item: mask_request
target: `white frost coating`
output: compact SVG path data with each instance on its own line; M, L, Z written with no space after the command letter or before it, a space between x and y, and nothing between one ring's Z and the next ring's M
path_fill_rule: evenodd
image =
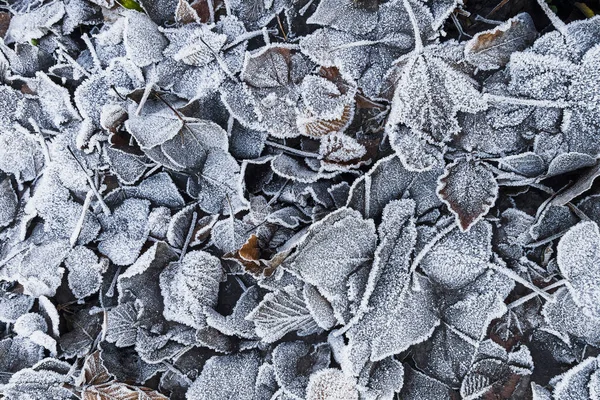
M301 293L296 288L288 288L266 294L260 304L247 315L246 319L253 322L256 327L256 332L265 342L270 343L274 342L282 338L286 334L293 331L297 331L298 335L303 336L318 332L320 329L312 316L305 303Z
M167 46L167 41L159 31L157 26L146 14L135 11L127 10L123 12L126 17L126 22L123 35L128 57L139 67L144 67L163 59L162 51Z
M165 308L163 313L166 319L182 323L192 327L199 328L203 326L204 317L203 312L205 307L215 307L217 299L219 284L225 277L219 259L203 251L193 251L186 254L182 261L170 263L160 275L160 286Z
M328 368L316 372L310 376L310 380L307 389L306 400L359 400L359 394L354 379L345 375L340 369Z
M587 316L596 318L600 317L600 273L598 267L600 263L600 232L598 226L595 222L588 221L580 223L569 230L561 239L558 245L558 253L557 258L559 267L563 275L569 282L567 286L576 304L582 307L583 311Z

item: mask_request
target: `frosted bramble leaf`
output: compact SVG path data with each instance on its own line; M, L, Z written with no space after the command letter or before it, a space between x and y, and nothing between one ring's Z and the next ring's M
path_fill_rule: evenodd
M461 159L447 166L444 174L439 179L438 194L440 197L456 217L456 220L462 230L467 231L488 212L495 203L498 195L498 185L493 174L490 169L486 164L479 162L469 161Z
M14 219L16 215L18 206L18 199L16 194L12 186L10 179L6 178L0 181L0 228L8 226Z
M40 361L30 368L23 369L17 372L12 376L7 384L2 387L3 393L8 399L23 399L21 398L35 399L50 398L58 400L69 400L73 399L73 393L63 385L69 380L68 374L70 367L68 363L51 358L47 358Z
M39 142L31 135L11 130L3 131L0 137L0 170L14 175L20 181L30 181L35 179L44 166L44 157Z
M134 199L126 199L123 203L114 209L113 214L109 216L101 215L99 217L103 230L99 237L98 250L109 258L114 263L118 265L130 265L136 260L149 234L149 230L147 222L149 211L150 202L146 200Z
M315 286L324 297L332 303L337 318L343 320L342 315L349 305L346 293L346 287L350 275L363 265L371 261L375 250L376 242L375 226L371 220L364 220L359 212L346 208L342 208L330 214L322 220L312 225L310 229L296 248L295 252L284 261L282 267L295 274L305 281Z
M430 278L435 283L449 289L458 289L475 280L490 265L492 254L492 226L486 222L479 222L466 232L455 229L435 242L432 247L422 258L420 265L423 270Z
M600 279L596 266L600 261L600 234L598 226L595 222L588 221L579 223L570 229L561 239L558 245L558 265L562 274L569 282L568 287L575 303L582 307L584 314L593 317L598 317L600 313L598 305L600 298L598 287Z
M521 13L498 26L490 30L478 33L470 40L465 44L465 56L466 60L477 67L482 70L491 70L500 68L506 65L510 59L512 53L525 50L537 37L537 32L530 16L526 13Z
M341 370L332 368L326 368L313 373L310 377L307 389L306 400L321 400L325 399L336 400L359 400L359 393L356 387L356 383L354 379L344 374Z
M187 236L190 229L193 218L193 214L197 204L192 204L187 206L175 214L169 221L166 236L167 242L173 247L181 249L185 242Z
M200 375L191 385L186 394L186 399L191 400L219 400L228 398L245 399L252 399L254 395L256 376L260 366L261 360L257 352L246 352L233 355L219 356L213 357L207 361Z
M541 313L549 327L560 336L562 340L569 342L570 336L583 340L592 345L597 346L600 342L600 323L597 318L588 316L584 313L582 308L575 303L569 290L565 288L561 288L555 292L551 300L545 303Z
M308 136L318 137L333 132L343 132L350 123L354 115L354 100L355 88L345 88L344 93L332 82L322 77L310 75L304 78L300 88L302 95L302 102L304 106L297 118L297 124L300 132Z
M512 172L518 173L518 174L528 178L540 176L546 172L546 164L540 156L532 152L526 152L519 154L505 157L500 160L499 165L502 169Z
M406 196L416 200L416 213L420 214L434 207L438 207L441 203L436 193L437 179L442 172L438 167L429 171L418 173L408 171L396 155L391 155L381 159L371 168L369 172L354 181L350 191L347 206L360 211L365 217L370 218L379 216L389 201Z
M405 124L410 128L425 135L435 142L448 142L452 136L460 131L457 119L457 112L475 113L486 109L487 105L481 94L476 87L476 83L467 75L450 65L449 61L437 55L446 55L451 49L435 46L426 49L424 53L402 59L400 78L393 99L388 129L399 123Z
M24 337L29 337L33 332L38 331L46 332L48 328L47 324L43 317L39 314L35 313L28 313L19 317L15 323L14 329L17 334Z
M504 300L515 286L513 281L507 277L498 273L484 273L478 279L463 290L448 296L452 298L447 300L443 312L444 321L456 330L477 341L483 340L487 334L489 326L494 319L502 317L507 311Z
M598 91L596 86L600 72L598 65L600 62L600 46L596 45L585 54L579 67L579 72L573 76L568 95L568 101L574 105L565 111L564 119L562 129L568 141L570 150L592 155L595 156L600 150L600 142L595 135L600 124L600 107L598 104Z
M167 41L159 31L157 25L146 15L140 12L129 10L122 12L126 19L125 27L123 35L123 39L129 59L139 66L144 67L163 59L162 52L167 45Z
M256 328L256 332L264 342L271 343L280 339L289 332L297 331L297 335L304 336L318 332L320 329L307 307L301 294L298 289L291 287L269 293L268 292L260 303L245 319L254 322Z
M579 222L579 218L573 213L569 207L565 206L547 205L542 212L538 214L537 219L531 226L529 231L532 238L538 241L544 240L561 234L565 232Z
M278 345L273 351L272 356L272 360L276 378L279 385L287 395L293 398L304 398L310 375L320 370L328 367L330 362L331 352L327 344L319 344L314 346L298 341L294 342L285 342Z
M62 353L67 357L83 357L90 352L94 343L95 339L100 332L103 318L101 314L90 315L90 309L84 309L79 311L74 315L66 318L75 328L68 332L63 332L58 340Z
M211 308L216 305L219 288L219 284L224 278L223 270L219 259L203 251L194 251L186 254L181 261L171 263L160 275L160 285L165 307L163 314L167 320L175 321L192 327L199 328L203 326L204 315L203 311L206 306Z
M80 122L81 118L72 103L69 91L65 88L56 84L44 72L37 72L36 77L28 82L28 86L36 93L38 100L43 111L55 127L60 128L62 125L75 120Z
M107 264L99 260L95 253L89 248L82 246L78 246L70 251L65 261L65 266L68 271L68 281L70 289L77 298L83 298L95 293L99 290L102 283L102 274L107 266Z
M59 22L65 14L65 8L63 2L53 2L38 8L28 13L13 16L10 21L10 24L5 35L5 42L8 44L17 42L22 43L29 42L33 39L39 39L49 32L53 30L53 25ZM60 31L57 27L56 31Z
M130 118L125 122L125 126L128 131L136 140L141 148L150 148L159 145L176 136L180 131L184 124L172 111L165 109L159 112L145 115L143 114L138 116L134 114L130 115Z
M54 296L61 283L64 270L60 265L67 254L69 250L69 243L57 240L46 244L32 246L25 254L20 264L18 271L19 281L24 287L24 293L37 297L44 295L49 296Z
M248 29L256 29L265 26L274 18L276 14L281 13L283 9L290 7L290 0L271 0L267 1L261 0L227 0L228 9L230 9L232 14L234 15L244 23Z

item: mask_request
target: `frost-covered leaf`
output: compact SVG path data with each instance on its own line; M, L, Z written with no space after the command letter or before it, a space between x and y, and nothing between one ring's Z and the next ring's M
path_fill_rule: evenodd
M119 303L123 303L138 300L141 304L139 311L139 319L144 320L144 324L153 325L153 320L162 318L163 308L163 301L159 284L159 275L169 264L177 259L176 253L165 243L159 241L143 253L125 272L118 276L117 282L117 286L119 294Z
M492 226L486 222L478 222L467 233L454 229L444 236L438 237L439 241L432 242L432 247L421 259L420 266L433 282L446 288L457 289L475 280L490 265L492 254L492 247L491 243L492 233Z
M4 384L8 382L12 374L26 368L30 367L43 358L44 349L40 346L23 337L15 337L13 338L7 338L0 341L0 350L4 356L0 360L0 384Z
M200 376L192 384L186 394L186 399L191 400L220 400L228 398L245 399L252 399L254 395L255 383L261 360L257 352L247 352L233 355L221 356L216 356L208 360L205 365Z
M334 399L359 400L359 393L356 387L356 383L353 378L345 375L341 370L332 368L327 368L314 372L310 377L307 389L306 400Z
M292 287L270 293L267 293L260 303L245 319L254 322L256 328L256 332L265 342L270 343L274 342L280 339L289 332L297 331L298 335L303 336L312 334L318 332L320 329L311 314L299 290Z
M312 374L329 366L331 353L328 345L324 344L314 346L301 342L298 341L294 342L285 342L278 345L273 351L273 365L276 379L286 394L294 398L303 399L309 382L309 378Z
M30 181L36 178L38 174L44 166L44 158L40 144L32 135L28 135L14 130L3 131L0 137L0 170L15 175L18 180L23 181Z
M559 333L564 341L568 341L570 336L584 340L588 343L595 345L600 344L600 321L595 317L591 317L585 314L584 310L576 304L569 290L565 288L561 288L555 293L550 301L546 302L542 310L542 314L549 327L554 331Z
M24 287L24 292L38 298L40 295L53 296L61 283L64 270L61 266L63 260L67 255L69 248L68 243L61 241L57 241L49 243L31 247L25 254L19 266L19 281Z
M475 84L468 76L453 67L439 55L443 56L453 50L433 46L424 53L404 59L402 63L402 70L394 96L389 124L390 128L397 124L401 123L416 131L426 135L435 142L445 142L460 130L456 116L459 111L473 113L487 109L487 105Z
M297 247L295 252L284 261L282 267L297 275L305 281L317 287L326 299L331 302L338 318L344 320L342 316L348 306L346 287L350 275L364 264L371 261L376 244L376 237L374 223L369 220L364 220L359 212L346 208L342 208L330 214L322 220L314 224Z
M111 146L112 147L105 147L106 155L111 165L111 169L117 176L122 183L127 184L132 184L142 177L147 168L142 157Z
M102 273L106 270L107 264L101 261L99 262L98 258L93 251L86 247L82 246L78 246L70 251L65 261L65 266L68 271L68 280L69 286L73 293L78 298L83 298L95 293L98 291L102 283Z
M35 364L33 367L20 370L11 377L9 381L2 389L5 396L10 399L17 399L24 398L35 399L50 398L58 400L72 400L74 397L73 393L63 385L68 381L69 364L65 362L50 358L46 358Z
M259 304L259 295L257 286L253 286L246 290L239 298L231 314L227 316L223 316L213 309L206 307L204 310L207 325L226 335L232 336L234 335L246 339L257 339L254 323L246 318Z
M479 162L460 160L447 166L445 173L439 179L438 195L455 215L458 223L462 231L467 231L482 217L493 207L498 195L498 185L492 172L486 164Z
M600 275L596 266L600 263L600 234L598 226L595 222L589 221L578 224L571 228L561 239L558 245L558 253L557 258L559 267L563 275L569 282L569 289L575 303L582 307L584 313L591 317L598 317L600 313L598 302L600 301L600 292L598 288L600 284Z
M39 39L47 33L52 30L52 26L61 20L65 13L65 8L63 2L51 2L28 13L13 16L5 36L6 43L22 43L31 41L33 39Z
M477 33L465 46L465 59L482 70L490 70L499 68L505 66L508 62L512 53L524 50L536 39L537 33L532 18L526 13L521 13L498 26L490 30Z
M205 307L213 308L216 304L219 286L224 277L223 270L219 259L203 251L194 251L186 254L181 261L171 263L160 275L161 292L164 299L164 315L166 319L182 323L192 327L201 328L204 316L203 311Z
M364 34L370 32L375 28L378 18L377 11L377 7L374 9L366 7L361 7L360 3L347 0L326 0L319 3L319 7L307 21L308 23L329 26L340 30Z
M100 220L103 230L99 237L98 251L110 258L112 262L118 265L128 265L133 263L137 258L149 234L149 230L147 222L150 204L147 200L133 199L127 199L120 205L114 209L113 214L109 216L101 215Z
M12 186L10 179L5 179L0 182L0 228L4 227L10 224L13 220L16 214L18 205L18 199L16 194Z
M369 172L354 182L350 191L347 206L360 211L366 218L373 218L379 216L389 201L407 196L415 200L418 215L441 204L436 192L437 178L442 171L436 168L426 172L418 173L408 171L397 156L393 155L381 159L374 165Z
M443 156L444 149L429 143L417 133L404 126L396 126L388 132L391 145L402 162L403 166L409 171L422 172L430 170L440 163Z
M218 149L212 149L208 153L201 170L197 174L195 179L191 178L188 181L188 193L193 197L197 199L199 207L210 214L215 214L219 213L228 214L232 207L235 212L247 207L247 204L242 193L242 186L240 180L240 167L236 161L228 152Z
M405 365L405 381L401 392L400 393L400 398L408 400L432 399L447 399L456 400L460 398L458 393L454 392L450 387L435 379L423 373L418 371L407 365Z
M162 50L167 46L167 41L159 31L157 26L145 13L129 10L123 13L126 19L126 22L123 35L125 47L130 60L140 67L144 67L163 59Z
M134 345L137 337L137 322L140 312L138 304L133 302L128 302L126 303L120 304L107 312L107 327L106 340L111 343L115 343L119 347L125 347Z
M390 203L385 209L382 217L384 222L379 227L380 244L377 249L373 267L370 272L365 293L360 306L359 320L347 332L351 353L350 358L358 372L367 361L379 361L389 356L402 352L412 345L427 339L439 323L433 290L428 278L411 274L410 260L417 233L415 227L414 213L415 205L413 201L405 200ZM415 291L410 279L415 280L421 289Z
M598 359L591 357L589 357L563 374L559 376L553 394L555 400L582 400L591 398L589 384L591 376L598 368Z

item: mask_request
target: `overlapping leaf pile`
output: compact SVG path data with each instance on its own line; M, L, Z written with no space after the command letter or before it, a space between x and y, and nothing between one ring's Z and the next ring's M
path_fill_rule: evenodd
M444 26L463 5L460 0L139 0L18 0L4 6L0 64L0 390L7 399L309 399L600 399L600 198L593 180L600 174L600 17L565 24L540 0L554 27L540 33L525 12L461 42L447 38Z

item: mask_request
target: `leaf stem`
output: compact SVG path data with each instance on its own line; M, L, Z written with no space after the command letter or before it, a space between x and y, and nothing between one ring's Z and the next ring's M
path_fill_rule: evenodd
M82 210L79 218L70 238L70 244L73 249L78 239L84 224L85 218L90 205L94 194L93 190L90 189L87 193L84 201Z
M507 305L508 309L513 309L520 306L521 305L538 296L538 295L537 291L526 296L524 296ZM548 291L562 286L566 284L568 280L560 280L548 286L541 289L541 290L546 291Z
M569 36L568 35L566 25L550 8L546 2L546 0L537 0L538 5L541 7L543 11L549 19L554 27L565 37Z
M526 287L531 290L538 295L542 296L545 300L549 300L550 296L544 291L540 289L510 269L506 267L496 264L491 263L487 265L491 269L504 275L518 283Z
M266 144L272 147L277 148L283 150L288 153L303 157L313 158L317 158L321 157L317 153L307 152L289 147L272 141L266 140L265 143Z
M497 95L486 93L483 96L485 101L498 104L505 104L525 106L529 106L545 108L557 108L564 109L573 105L569 102L557 100L545 100L529 99L510 97L501 95Z
M424 48L422 39L420 34L420 30L418 24L414 11L408 0L403 0L404 6L409 16L410 21L413 29L414 34L415 46L415 54L421 54Z

